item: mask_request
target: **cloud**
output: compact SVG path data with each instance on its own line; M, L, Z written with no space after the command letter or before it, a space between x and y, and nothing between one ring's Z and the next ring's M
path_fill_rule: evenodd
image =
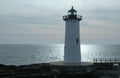
M111 0L1 0L0 3L0 37L0 42L25 42L45 42L43 41L50 43L48 42L58 43L56 42L64 43L64 21L62 20L62 16L67 14L67 11L71 8L72 4L74 7L78 12L79 15L80 13L83 17L83 19L81 22L81 38L83 42L85 40L89 42L99 41L104 42L108 40L109 43L111 41L107 39L110 38L112 42L117 41L119 41L120 37L119 39L120 30L119 32L120 26L119 28L120 17L119 15L120 11L119 9L120 5L120 1L116 0L115 1Z

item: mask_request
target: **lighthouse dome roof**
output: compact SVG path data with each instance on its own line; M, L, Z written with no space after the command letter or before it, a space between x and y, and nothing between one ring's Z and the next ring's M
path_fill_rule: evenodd
M72 5L72 8L67 12L77 12L73 7Z

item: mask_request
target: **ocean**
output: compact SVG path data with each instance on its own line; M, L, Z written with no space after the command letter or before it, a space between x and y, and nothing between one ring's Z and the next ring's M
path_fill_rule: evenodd
M38 63L46 63L58 61L63 61L64 53L64 45L62 44L40 44L42 45L34 44L0 44L0 64L11 65L22 65ZM85 44L81 44L81 53L82 61L91 62L93 61L93 58L120 58L120 45L99 45Z

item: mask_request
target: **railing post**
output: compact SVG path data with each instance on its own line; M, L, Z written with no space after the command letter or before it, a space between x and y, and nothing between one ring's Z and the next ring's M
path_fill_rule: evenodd
M112 62L110 57L110 64Z
M96 64L97 62L97 57L96 59Z
M105 57L105 59L105 64L107 61Z
M100 58L100 63L102 63L102 58Z

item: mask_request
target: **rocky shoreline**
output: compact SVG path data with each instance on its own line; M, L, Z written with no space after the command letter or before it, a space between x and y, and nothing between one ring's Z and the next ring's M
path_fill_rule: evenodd
M87 73L81 74L70 74L60 73L53 69L51 69L51 65L48 63L41 63L39 64L23 65L16 66L14 65L6 65L0 64L0 78L101 78L99 77L103 75L102 74L106 76L107 74L109 77L110 72L112 74L114 74L115 72L116 76L116 77L112 77L114 78L118 78L117 77L118 74L119 76L120 72L118 69L116 73L115 71L117 70L115 69L109 69L108 66L106 70L105 65L99 65L101 66L97 65L95 66L97 70ZM109 67L111 68L111 66ZM108 71L109 73L107 73Z
M12 65L4 65L0 64L0 78L52 78L53 74L52 74L48 63L42 63L40 64L23 65L18 66Z
M40 64L23 65L18 66L12 65L6 65L0 64L0 78L67 78L68 77L67 73L66 75L62 73L59 73L55 70L51 69L51 67L49 63L42 63ZM73 74L69 74L69 78L77 77L76 78L78 77L87 78L88 78L88 77L89 73L85 73L87 74L81 74L83 75L75 74L77 75ZM90 75L89 77L90 78Z

